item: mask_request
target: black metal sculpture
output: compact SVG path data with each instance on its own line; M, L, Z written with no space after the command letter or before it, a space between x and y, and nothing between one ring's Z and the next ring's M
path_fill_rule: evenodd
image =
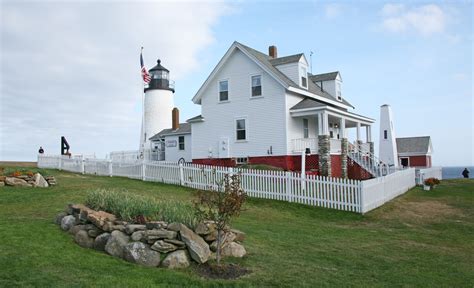
M70 155L69 151L70 147L65 137L63 135L61 138L61 155Z

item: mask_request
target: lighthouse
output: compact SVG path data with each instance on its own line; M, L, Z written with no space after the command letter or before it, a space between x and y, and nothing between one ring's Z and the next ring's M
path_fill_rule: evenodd
M398 167L398 156L395 134L393 123L393 118L392 111L390 105L385 104L381 106L380 115L380 127L379 150L379 159L390 166Z
M174 107L174 82L169 79L169 70L162 66L159 58L157 61L157 65L150 69L149 72L151 79L147 87L144 88L144 101L142 125L141 140L140 150L147 150L151 148L149 138L163 130L172 127L172 121L171 112Z

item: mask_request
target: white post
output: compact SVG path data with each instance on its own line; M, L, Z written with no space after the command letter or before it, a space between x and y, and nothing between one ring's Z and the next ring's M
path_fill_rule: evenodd
M305 151L302 152L301 161L301 183L302 191L306 190L305 189L305 180L306 176L305 167L305 160L306 155Z
M364 208L364 188L363 181L359 181L359 183L358 187L360 198L359 196L360 204L360 213L364 214L365 213Z
M81 170L82 174L85 174L85 162L84 164L85 160L83 154L81 157Z
M289 202L293 202L293 200L291 188L291 172L287 171L286 174L286 189L287 201Z
M357 142L359 142L361 138L360 135L360 130L361 126L360 122L357 122L356 126L357 130Z
M323 122L322 120L323 130L323 134L321 135L329 135L329 121L328 114L324 112L323 113L322 118Z
M369 126L366 126L366 142L369 143L367 142L372 142L371 131L371 125L367 125Z
M320 114L317 114L318 120L318 135L323 135L323 127L322 118L322 114L318 113Z
M113 175L113 170L112 170L113 168L112 161L110 158L108 161L108 168L109 176L112 177Z
M145 161L146 162L144 158L145 158L145 156L142 160L142 172L141 170L142 176L142 180L145 181L146 179L146 165Z
M347 138L346 133L345 117L344 119L343 116L340 120L340 138Z
M184 173L183 164L181 163L179 163L180 177L180 185L183 186L184 186L185 182L184 184Z
M62 157L60 154L58 164L58 169L61 170L62 170Z

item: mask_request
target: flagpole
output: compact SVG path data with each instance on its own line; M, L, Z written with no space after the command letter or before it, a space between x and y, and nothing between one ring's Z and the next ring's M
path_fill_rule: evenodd
M144 147L146 141L144 133L145 133L145 111L145 102L144 104L145 98L145 93L144 91L145 87L145 83L142 78L142 125L141 138L142 140L140 144L141 145L141 149L142 151L146 148ZM141 54L142 56L143 47L141 47Z

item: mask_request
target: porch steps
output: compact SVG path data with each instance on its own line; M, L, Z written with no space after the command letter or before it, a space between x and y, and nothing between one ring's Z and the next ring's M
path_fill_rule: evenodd
M374 154L369 151L364 151L358 147L354 145L350 144L349 146L348 157L364 169L374 177L379 177L384 176L390 174L392 169L385 163L379 160Z

